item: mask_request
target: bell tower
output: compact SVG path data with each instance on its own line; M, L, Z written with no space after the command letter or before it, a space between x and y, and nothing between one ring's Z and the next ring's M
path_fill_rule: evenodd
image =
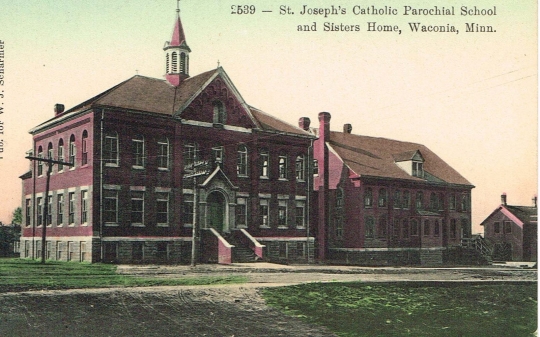
M171 40L166 42L163 49L165 52L165 60L166 78L169 83L174 86L178 86L183 80L189 77L189 54L191 51L187 44L183 28L180 17L180 0L177 0L176 19L172 35Z

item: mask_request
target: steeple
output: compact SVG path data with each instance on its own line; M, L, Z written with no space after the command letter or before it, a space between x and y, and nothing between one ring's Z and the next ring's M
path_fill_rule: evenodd
M172 35L171 40L166 42L164 47L165 57L166 78L169 83L175 86L179 85L181 81L189 77L189 54L191 51L186 42L185 34L183 28L180 17L180 11L179 4L180 0L177 1L176 19Z

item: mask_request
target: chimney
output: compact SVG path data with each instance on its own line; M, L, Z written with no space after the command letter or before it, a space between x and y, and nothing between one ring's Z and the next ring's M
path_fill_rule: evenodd
M506 206L507 204L507 196L505 192L503 192L503 194L501 196L501 204Z
M352 130L352 125L348 123L346 124L344 124L343 129L343 133L350 134Z
M306 131L308 131L310 126L310 119L307 117L301 117L298 122L298 126L302 129Z
M56 103L58 104L55 104L54 108L55 116L59 115L59 114L63 113L65 108L63 104L62 104Z
M533 203L533 207L536 208L537 208L537 195L533 195L535 196L532 198Z

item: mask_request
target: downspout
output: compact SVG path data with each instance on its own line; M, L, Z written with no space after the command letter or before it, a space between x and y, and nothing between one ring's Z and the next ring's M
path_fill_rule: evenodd
M313 139L310 140L310 145L308 148L308 166L307 187L306 210L306 246L307 262L309 265L310 261L310 214L311 210L310 205L311 205L310 201L312 196L313 182L312 184L313 176Z
M100 248L100 262L102 262L104 257L103 236L103 164L104 166L103 159L103 143L104 139L103 135L104 113L104 109L101 109L100 130L100 189L99 208L100 226L99 230Z
M37 216L36 199L36 161L32 161L33 166L32 167L33 184L32 203L32 238L32 259L34 259L35 255L35 242L36 220ZM36 146L35 137L33 140L33 155L37 154L36 153Z

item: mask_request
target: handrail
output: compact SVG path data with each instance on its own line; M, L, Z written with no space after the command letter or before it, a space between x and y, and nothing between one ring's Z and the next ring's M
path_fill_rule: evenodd
M260 243L250 234L244 229L240 229L240 230L255 246L256 247L262 248L266 246Z
M223 243L225 247L230 248L232 248L236 246L232 245L224 238L213 228L208 228L212 233L215 236Z

